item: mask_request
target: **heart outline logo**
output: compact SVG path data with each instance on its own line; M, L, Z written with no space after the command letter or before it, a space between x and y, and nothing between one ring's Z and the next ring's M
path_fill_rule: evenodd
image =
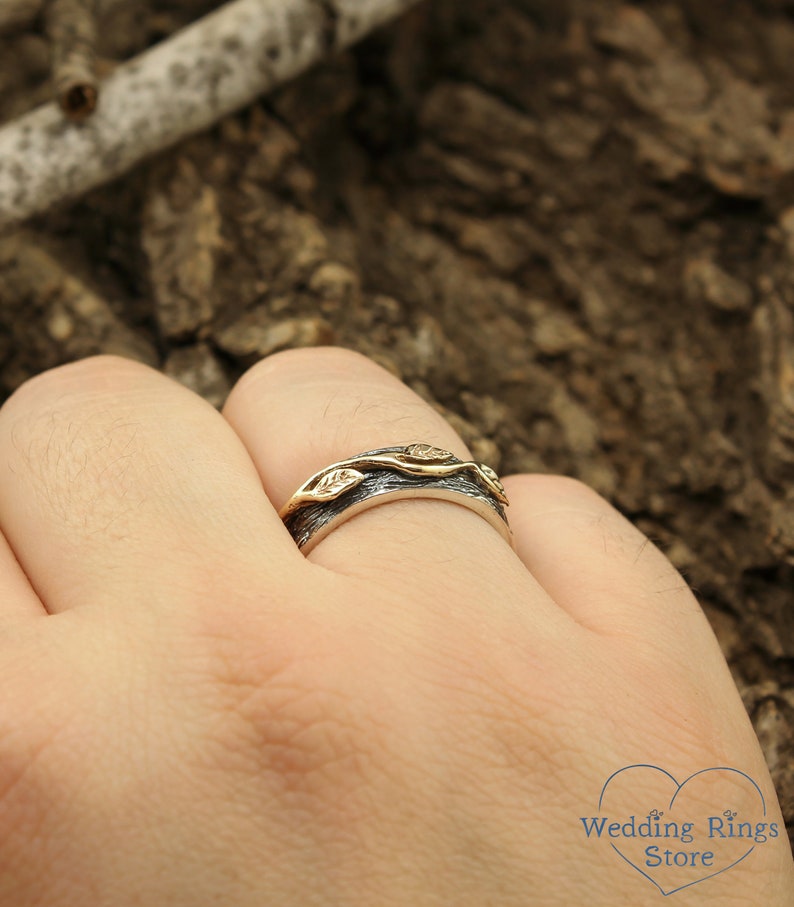
M650 769L659 772L668 778L676 787L667 807L668 810L672 809L680 793L693 779L711 772L730 772L740 776L751 784L760 799L762 810L762 816L766 816L767 812L765 798L759 786L750 776L738 769L725 766L715 766L694 772L680 783L671 773L657 765L645 763L638 763L621 768L608 777L602 788L598 803L598 811L600 812L607 789L611 782L624 772L634 769ZM612 849L629 865L650 882L666 897L715 877L733 868L747 858L755 849L755 843L738 858L728 865L714 872L667 891L652 876L641 868L620 850L614 843L610 842Z

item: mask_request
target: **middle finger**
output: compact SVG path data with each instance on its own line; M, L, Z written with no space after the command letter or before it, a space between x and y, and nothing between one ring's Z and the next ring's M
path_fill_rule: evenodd
M0 528L48 611L58 612L85 602L172 601L175 588L185 595L216 589L222 594L239 582L239 571L271 569L274 575L292 560L299 569L302 560L263 491L256 470L240 440L219 413L197 395L154 370L134 362L113 357L96 357L48 371L23 385L0 409Z

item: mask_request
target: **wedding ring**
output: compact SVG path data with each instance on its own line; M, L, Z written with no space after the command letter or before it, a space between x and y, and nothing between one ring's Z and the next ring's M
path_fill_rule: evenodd
M509 503L496 473L485 464L461 460L450 452L424 443L414 443L406 446L380 448L334 463L310 477L293 495L282 508L279 515L298 546L306 554L333 530L350 518L372 507L397 500L418 499L436 499L452 501L475 511L493 526L514 547L513 536L508 524L504 509Z

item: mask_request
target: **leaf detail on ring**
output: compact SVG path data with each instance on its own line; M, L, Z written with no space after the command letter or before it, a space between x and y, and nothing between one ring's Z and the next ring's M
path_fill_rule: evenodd
M506 495L505 490L496 472L491 468L485 464L478 464L479 468L481 472L492 487L504 500L506 503Z
M402 459L408 461L417 461L429 463L442 463L456 459L453 453L446 450L429 445L425 443L418 443L407 446L402 456L398 455L398 459Z
M358 485L364 478L364 474L352 468L339 468L322 476L313 487L307 489L307 493L315 500L324 501L333 500L344 492Z

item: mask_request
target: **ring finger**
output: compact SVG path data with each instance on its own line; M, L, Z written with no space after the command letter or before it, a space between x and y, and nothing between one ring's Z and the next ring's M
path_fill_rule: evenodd
M233 390L222 412L243 441L257 467L270 500L278 510L307 478L326 466L369 450L423 441L449 451L464 460L472 459L466 445L445 419L395 377L356 352L336 348L294 350L272 356L250 369ZM468 508L445 500L399 500L373 507L338 526L308 554L308 560L333 571L377 581L397 572L407 595L415 577L418 591L429 570L446 575L451 598L456 589L472 591L472 582L480 587L484 604L491 598L495 578L510 575L523 590L531 587L540 606L556 612L556 607L526 570L504 539L486 520Z

